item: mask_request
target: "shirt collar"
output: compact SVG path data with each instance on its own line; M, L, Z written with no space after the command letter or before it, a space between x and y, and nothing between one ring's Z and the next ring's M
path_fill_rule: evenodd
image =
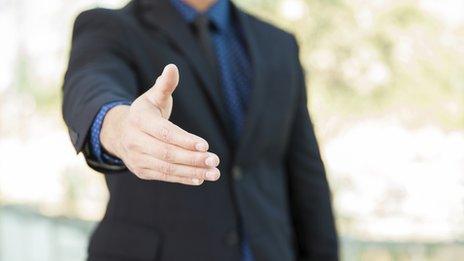
M218 1L214 4L205 12L208 17L214 24L216 26L221 30L225 30L228 28L230 21L230 4L229 0L216 0ZM195 19L200 13L192 7L184 2L183 0L169 0L175 8L188 23L192 23Z

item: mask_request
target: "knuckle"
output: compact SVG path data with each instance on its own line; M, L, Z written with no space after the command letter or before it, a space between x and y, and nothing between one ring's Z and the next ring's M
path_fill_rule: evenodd
M161 88L161 94L164 96L169 96L171 94L170 89L166 88ZM168 85L170 85L170 83L169 79L166 79L165 82Z
M165 164L161 164L160 168L161 172L165 174L170 175L173 173L173 165L168 163L163 163Z
M166 161L171 161L173 156L172 155L172 151L168 148L167 147L162 150L162 155L161 155L163 160Z
M196 178L197 173L196 172L194 169L188 169L184 171L183 170L183 175L181 176L184 176L188 178Z
M193 149L195 149L195 146L198 142L198 140L192 137L188 137L184 139L185 144Z
M196 186L201 186L199 185L203 184L204 180L203 179L199 179L198 182L195 182L192 180L191 179L190 184Z
M163 181L167 181L168 179L168 175L165 173L159 173L157 176L158 180Z
M150 179L150 175L144 170L141 170L139 175L140 175L141 178L145 180L149 180Z
M133 169L133 173L138 177L142 179L147 179L146 176L146 174L144 170L138 167L136 167Z
M193 176L200 179L205 179L206 177L206 170L197 168L193 171Z
M171 175L175 173L176 168L175 165L171 164L167 164L167 169L166 173Z
M192 166L200 166L203 164L201 164L203 160L203 156L198 154L194 154L191 158L191 162Z
M162 127L160 130L160 135L162 140L168 143L171 141L172 137L171 133L169 129L165 127Z

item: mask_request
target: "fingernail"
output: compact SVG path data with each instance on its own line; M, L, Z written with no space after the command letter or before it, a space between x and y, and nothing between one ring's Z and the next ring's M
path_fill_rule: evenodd
M215 171L209 170L211 171L207 171L205 175L207 180L214 181L218 179L219 177L219 173Z
M161 75L165 74L167 70L168 66L168 65L164 67Z
M168 69L169 68L173 68L174 69L177 67L173 64L169 64L165 66L163 70L162 75L165 74Z
M215 167L219 164L219 160L217 156L209 156L205 161L206 165L210 166L211 167Z
M192 182L196 185L200 185L202 182L200 179L194 178L193 177Z
M196 150L204 152L208 150L208 145L202 142L198 143L197 142L195 146Z

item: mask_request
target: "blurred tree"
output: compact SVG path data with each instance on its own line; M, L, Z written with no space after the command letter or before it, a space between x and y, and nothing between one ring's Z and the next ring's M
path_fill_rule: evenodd
M251 12L284 28L295 33L300 40L302 61L307 71L308 86L310 86L310 105L318 127L320 138L327 139L336 132L359 119L369 117L394 117L402 120L407 126L418 126L430 124L439 125L446 129L462 129L464 125L464 57L463 49L464 22L451 26L441 17L424 8L423 1L414 0L396 1L340 0L256 0L252 1L238 0L239 4Z

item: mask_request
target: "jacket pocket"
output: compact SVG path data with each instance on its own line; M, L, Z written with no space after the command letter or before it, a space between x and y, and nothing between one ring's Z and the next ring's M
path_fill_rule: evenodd
M121 259L138 260L156 260L160 243L160 237L153 229L149 227L130 224L117 222L102 221L95 230L90 240L89 247L89 257L112 257Z

